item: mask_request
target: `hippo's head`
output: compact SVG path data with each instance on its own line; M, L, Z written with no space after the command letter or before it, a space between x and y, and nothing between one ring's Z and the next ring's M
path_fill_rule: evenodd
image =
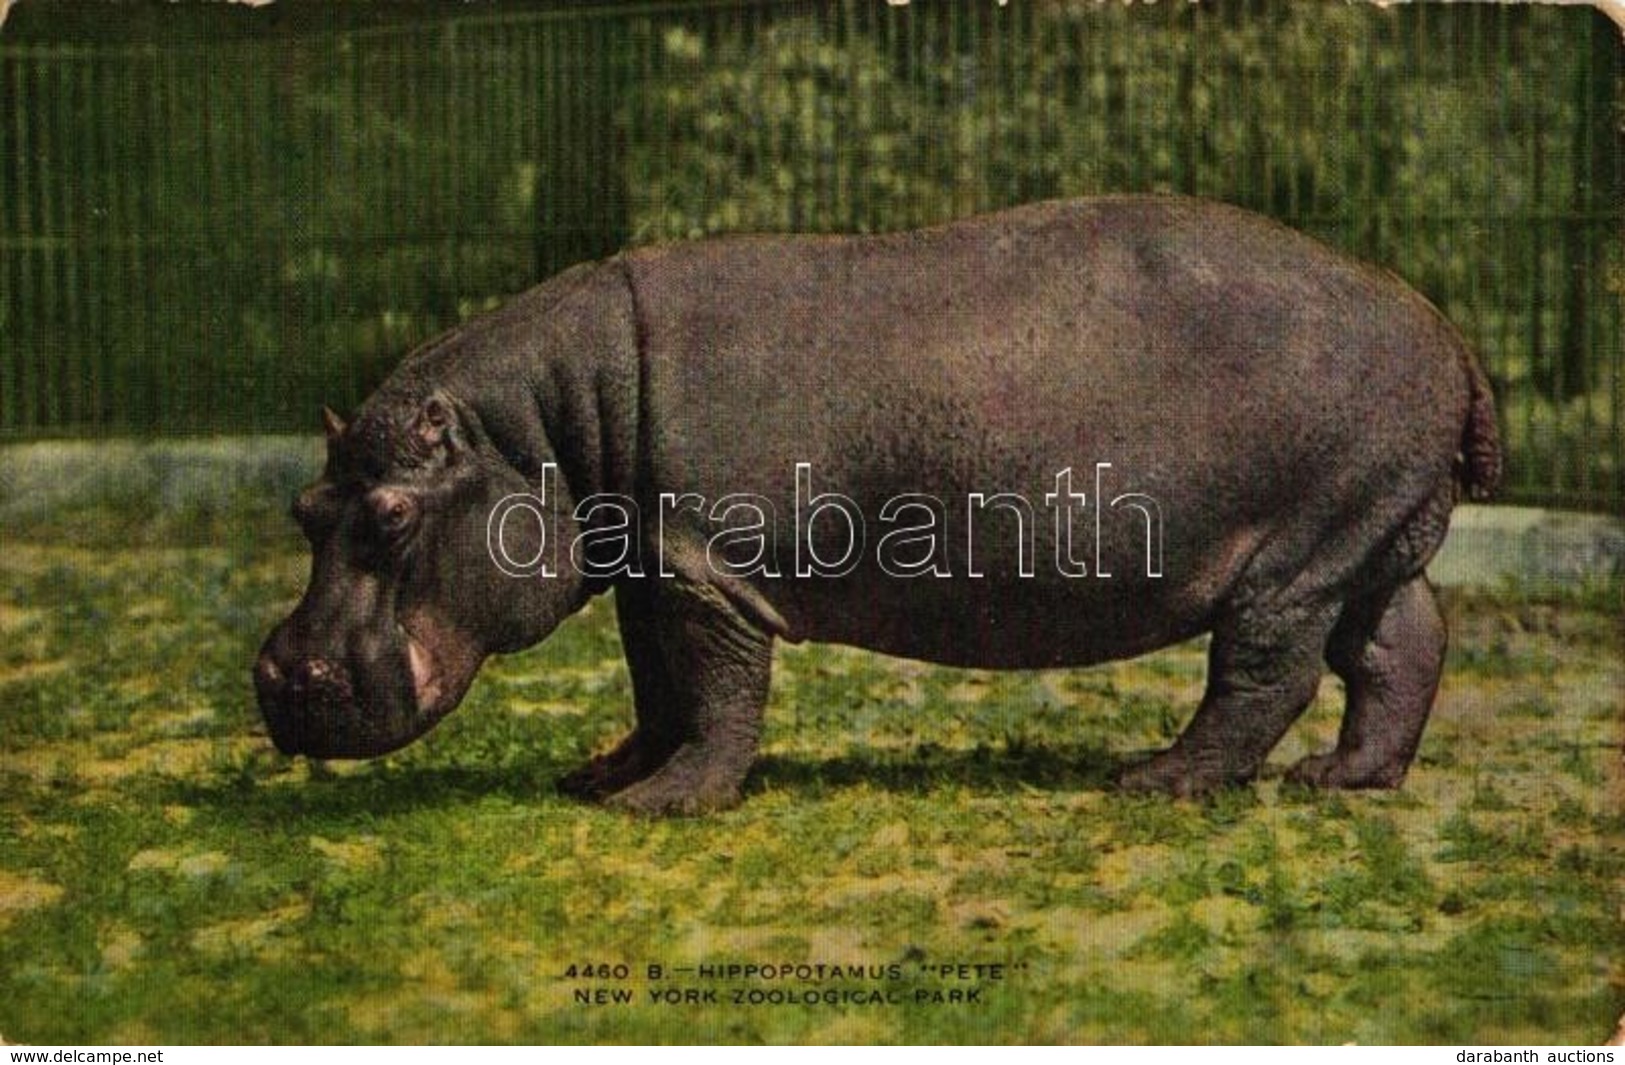
M313 561L308 588L294 611L267 637L253 672L259 704L275 745L284 753L326 758L375 756L401 747L424 733L459 703L487 655L533 645L582 603L582 585L569 566L555 567L556 576L514 579L493 563L487 548L487 521L501 499L533 488L488 439L475 414L451 395L438 391L414 397L374 397L349 427L326 411L328 454L324 474L293 503L293 514L311 544ZM557 552L537 522L532 530L504 529L505 542L513 552Z

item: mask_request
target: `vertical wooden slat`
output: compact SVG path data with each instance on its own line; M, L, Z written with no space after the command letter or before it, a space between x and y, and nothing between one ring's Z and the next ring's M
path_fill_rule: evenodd
M422 102L432 62L430 51L433 45L432 27L403 32L394 53L395 71L391 91L399 102L395 114L403 128L405 144L400 159L400 196L393 218L402 231L402 245L421 257L431 237L427 204L432 194L425 142L430 141ZM436 277L431 263L410 277L404 304L424 320L417 332L432 332L439 309Z
M102 285L105 310L104 375L107 383L103 406L102 427L113 432L123 431L128 421L128 396L132 380L130 369L130 273L125 241L128 197L132 179L127 167L130 153L126 150L127 124L103 121L96 124L105 169L100 184L105 213L98 255L104 265ZM90 60L95 72L94 81L97 99L116 101L108 104L109 115L124 117L130 113L130 87L124 77L124 63L116 56L98 52ZM114 96L111 88L115 84L123 91Z
M374 59L364 91L366 100L372 105L366 120L379 126L375 139L381 153L383 201L386 205L386 214L369 216L366 234L370 242L364 254L386 261L377 298L381 310L380 319L389 322L390 316L414 314L419 309L410 297L400 269L395 267L399 255L398 242L385 240L390 234L383 223L385 219L401 220L404 214L402 202L406 189L401 156L408 150L400 88L404 74L401 55L405 46L399 34L367 39L367 47ZM382 335L394 339L394 330L382 330Z
M587 133L585 144L589 176L583 180L581 187L588 200L585 217L590 223L591 234L583 242L583 261L603 255L605 238L610 227L607 200L607 185L618 179L610 171L608 144L613 132L603 120L614 97L609 75L612 60L607 38L606 19L599 17L581 19L585 46L580 57L588 67L580 83L587 86L587 92L578 94L581 104Z
M898 132L908 146L907 155L893 160L892 166L899 168L906 167L921 184L928 180L928 157L922 149L922 134L907 125L922 95L925 59L920 53L922 37L919 28L921 20L916 4L903 6L885 5L885 20L894 35L894 48L900 49L904 73L897 110L903 121ZM928 222L924 199L916 194L909 197L909 210L903 217L893 218L890 228L916 227Z
M41 426L59 432L64 426L67 359L71 358L64 334L65 314L59 276L67 242L61 226L57 203L59 187L65 176L64 161L58 150L55 126L62 123L66 104L55 82L62 62L37 56L32 73L39 106L35 131L34 151L40 170L38 211L36 225L40 240L38 312L49 342L40 352Z
M187 212L197 212L194 152L184 138L186 108L180 103L182 58L179 49L167 42L160 50L161 107L159 128L153 132L163 148L164 195L160 203L160 213L154 220L156 251L162 262L167 296L160 304L162 319L161 342L166 346L172 372L159 390L163 408L157 428L159 432L197 432L211 412L198 399L202 377L208 376L208 354L200 344L198 315L202 292L211 281L199 261L199 244L207 225L207 215L185 217L184 224L162 213L173 205L185 203Z
M526 138L522 157L530 166L529 214L530 268L532 280L542 280L546 267L538 224L543 178L540 156L542 150L544 117L536 89L542 83L544 23L537 21L527 28L520 81L521 94L518 98Z
M558 32L556 24L550 22L542 26L537 44L538 76L534 96L537 125L536 171L534 200L536 261L536 272L539 277L550 276L556 268L555 241L553 230L553 207L551 191L555 175L553 156L557 128L553 102L555 98L556 71L555 44Z
M343 246L338 292L339 310L356 328L345 331L347 335L365 337L370 331L374 339L361 339L361 345L381 343L382 331L359 328L368 317L376 323L382 317L376 314L376 292L371 299L361 300L361 285L372 278L363 276L376 252L369 242L370 226L362 227L363 189L361 179L364 158L380 168L387 165L388 151L373 159L365 155L366 147L373 139L367 122L365 84L369 43L353 36L343 41L343 56L348 93L335 90L335 98L345 100L344 125L339 134L338 152L342 157L342 193L357 215L341 219L348 240ZM367 363L365 346L345 359L342 395L331 400L347 407L361 395Z
M438 94L440 132L444 143L454 147L442 159L439 205L443 219L444 241L442 245L444 260L450 264L451 306L456 309L459 319L469 290L467 273L463 255L465 236L463 221L467 217L466 173L459 163L469 131L462 108L466 102L467 83L464 46L470 36L462 33L456 20L447 20L437 69L443 88Z
M103 432L107 429L107 392L109 387L112 350L108 313L111 294L107 269L110 201L107 192L112 179L105 120L77 133L84 150L83 168L78 178L84 192L75 237L84 252L82 291L86 318L84 342L86 354L83 420L88 431ZM79 98L87 110L99 99L96 80L101 57L88 53L76 68Z
M8 238L0 247L0 335L8 338L7 350L0 352L0 438L10 437L20 431L21 362L27 357L28 336L24 330L13 264L22 254L18 244L23 230L16 212L21 200L23 158L13 125L0 119L0 237ZM20 63L8 54L0 53L0 86L9 100L21 100L16 85ZM16 107L13 113L20 116L21 107Z
M212 432L241 428L250 414L241 389L232 387L229 344L217 319L224 301L221 289L230 274L218 238L226 229L218 193L217 176L219 153L214 141L216 103L209 77L210 46L201 42L184 53L176 90L183 102L177 119L194 147L188 154L188 181L201 207L201 222L189 236L194 244L189 250L196 287L194 340L198 364L197 378L190 392L192 403L201 410L194 415L194 425L203 424Z
M148 50L133 61L137 106L133 135L141 141L133 160L147 180L136 183L129 238L133 257L132 287L140 294L136 299L135 355L147 369L141 389L131 391L132 431L151 433L162 427L163 403L162 392L169 372L166 345L159 322L157 291L163 262L152 244L159 227L163 162L160 126L157 116L162 97L154 52Z
M267 233L264 228L265 176L255 155L256 140L250 126L259 70L254 48L240 45L221 50L213 74L221 100L220 115L224 124L221 142L220 202L230 229L222 239L233 277L266 260ZM226 293L225 328L231 360L228 364L235 387L247 393L251 432L277 425L278 397L285 395L281 372L265 373L258 357L263 330L270 317L268 286L246 277Z
M16 204L17 231L21 239L15 296L20 335L26 338L19 346L17 365L17 426L25 435L39 427L40 361L44 358L45 340L34 296L33 262L39 237L33 203L37 186L42 179L36 167L38 157L32 146L27 117L39 106L33 80L33 64L20 58L13 67L16 84L11 98L18 103L12 111L15 148L19 175Z
M76 57L73 62L59 61L53 64L52 93L60 103L53 110L52 142L56 145L57 171L61 176L61 189L53 229L61 236L57 261L63 336L60 346L63 357L59 395L60 408L58 425L66 431L81 432L85 429L86 392L89 373L82 263L83 251L82 230L86 213L84 207L85 142L74 131L75 117L87 103L77 96L77 71L81 61Z

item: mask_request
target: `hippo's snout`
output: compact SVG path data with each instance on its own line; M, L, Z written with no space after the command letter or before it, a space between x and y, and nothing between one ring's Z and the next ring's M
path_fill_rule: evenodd
M321 758L368 758L390 753L422 735L460 702L483 657L473 649L444 637L444 630L422 621L423 630L440 637L434 644L416 638L400 625L390 625L381 633L314 631L305 614L297 611L267 638L252 670L259 708L276 748L284 754Z

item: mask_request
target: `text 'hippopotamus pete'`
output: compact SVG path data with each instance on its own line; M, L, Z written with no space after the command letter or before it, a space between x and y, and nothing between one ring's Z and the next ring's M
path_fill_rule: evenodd
M1211 631L1207 692L1174 746L1121 774L1124 787L1194 794L1249 780L1313 696L1325 664L1345 681L1348 705L1336 749L1295 765L1291 778L1314 787L1392 787L1415 754L1439 679L1446 631L1423 573L1461 490L1488 495L1501 471L1491 392L1459 336L1425 300L1395 280L1276 224L1221 204L1128 197L1041 204L918 232L884 236L735 238L648 249L573 269L414 351L346 425L329 414L327 468L293 506L315 554L310 585L296 610L268 636L254 674L261 707L279 749L323 758L380 755L420 736L459 702L486 656L532 646L592 596L613 589L635 695L636 728L621 744L565 779L571 793L647 812L697 811L733 804L757 750L774 639L829 641L950 665L996 668L1070 667L1131 656Z

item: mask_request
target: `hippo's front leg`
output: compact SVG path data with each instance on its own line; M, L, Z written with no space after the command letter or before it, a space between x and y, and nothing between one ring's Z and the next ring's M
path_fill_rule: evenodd
M622 625L636 698L637 729L599 767L605 778L600 791L610 805L649 814L677 813L690 814L729 807L739 802L741 785L756 756L771 673L771 638L745 619L720 592L707 584L668 579L645 583L617 597L626 618Z
M634 692L635 728L614 749L598 755L559 781L562 793L587 801L600 801L658 771L670 758L684 739L684 723L693 719L693 708L684 701L684 690L671 680L659 642L653 582L633 581L616 588L617 621Z

